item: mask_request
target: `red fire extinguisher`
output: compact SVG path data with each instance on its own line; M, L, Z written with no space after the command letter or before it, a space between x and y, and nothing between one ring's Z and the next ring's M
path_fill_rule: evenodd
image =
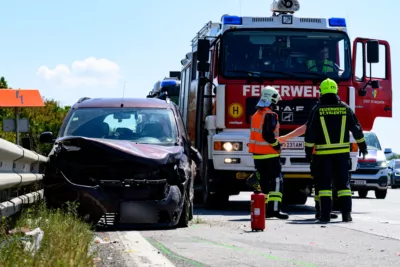
M251 227L252 231L263 231L265 228L265 196L262 192L256 191L251 195Z

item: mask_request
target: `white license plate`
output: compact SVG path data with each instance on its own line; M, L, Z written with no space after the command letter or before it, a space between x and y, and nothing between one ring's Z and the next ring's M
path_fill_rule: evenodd
M361 185L365 185L366 183L366 181L364 180L356 180L355 179L354 184Z
M303 150L304 148L304 142L299 141L295 142L297 141L293 141L291 142L286 142L282 144L282 149L293 150Z

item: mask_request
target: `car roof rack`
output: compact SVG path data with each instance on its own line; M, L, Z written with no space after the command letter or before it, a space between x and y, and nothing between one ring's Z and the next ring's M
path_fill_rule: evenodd
M81 103L92 98L89 97L83 97L79 99L78 102L79 103Z

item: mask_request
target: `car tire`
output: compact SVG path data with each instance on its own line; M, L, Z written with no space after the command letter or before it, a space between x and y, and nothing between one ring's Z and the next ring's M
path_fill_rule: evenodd
M368 194L368 190L363 190L365 189L361 190L358 190L358 194L359 198L366 198Z
M387 189L383 190L375 190L375 195L377 199L385 199L387 194Z
M190 197L188 193L186 193L185 196L184 203L182 209L181 215L178 223L178 227L180 227L184 228L189 226L190 218L191 216L192 204L190 200Z

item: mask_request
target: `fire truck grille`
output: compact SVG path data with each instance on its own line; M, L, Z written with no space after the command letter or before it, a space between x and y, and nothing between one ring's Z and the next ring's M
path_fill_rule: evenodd
M300 125L305 123L308 119L308 117L312 109L317 102L316 98L312 99L303 99L283 100L278 103L279 105L277 112L279 119L280 124L285 125ZM258 96L254 98L250 98L246 99L246 115L247 123L251 124L250 123L251 117L257 109L255 107L259 99Z

